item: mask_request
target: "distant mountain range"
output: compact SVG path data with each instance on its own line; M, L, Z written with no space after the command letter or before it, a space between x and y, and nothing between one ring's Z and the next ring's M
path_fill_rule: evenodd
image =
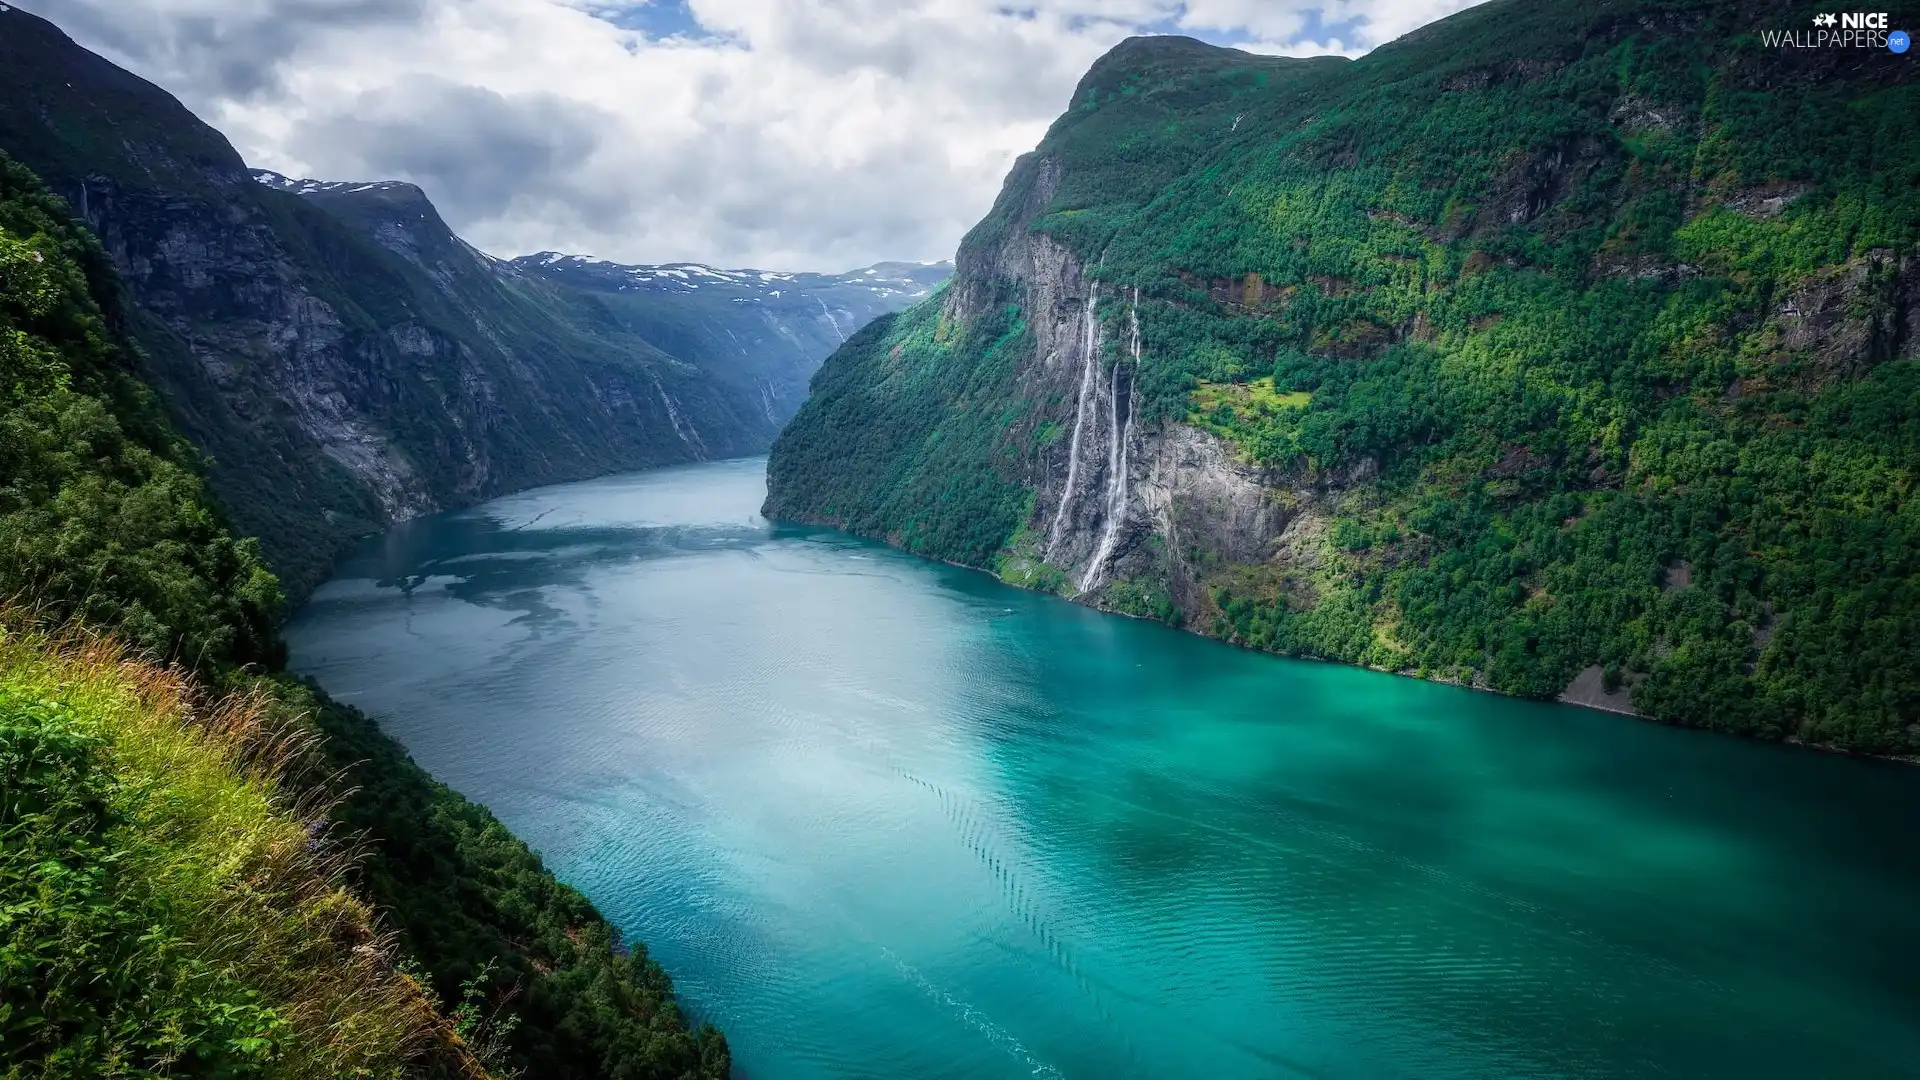
M143 375L163 392L180 427L208 457L211 485L242 533L255 535L296 600L320 580L347 541L392 522L516 489L624 469L763 451L805 398L809 379L823 357L871 319L928 295L951 267L887 263L842 274L791 274L685 265L627 266L550 252L502 261L459 239L418 186L400 182L343 183L289 178L249 168L223 137L162 90L78 46L50 23L13 7L0 17L0 150L36 171L98 234L130 294L128 331L144 351Z
M701 264L628 265L577 255L544 252L512 259L510 265L582 287L610 291L646 291L680 296L703 290L724 292L736 303L762 302L797 293L839 302L850 309L863 302L906 303L925 297L952 273L952 263L885 262L843 274L785 273L748 269L723 270Z

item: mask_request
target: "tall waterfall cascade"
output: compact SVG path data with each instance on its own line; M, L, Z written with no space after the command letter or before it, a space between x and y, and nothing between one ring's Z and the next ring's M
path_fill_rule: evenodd
M1082 346L1083 369L1076 405L1075 420L1070 442L1068 471L1043 558L1050 556L1066 524L1078 479L1080 464L1080 449L1090 399L1097 396L1097 372L1100 347L1100 329L1096 315L1098 283L1089 286L1088 298L1083 311Z
M1109 430L1106 512L1101 540L1078 586L1080 592L1084 593L1098 586L1117 545L1127 512L1130 437L1137 412L1137 395L1132 391L1141 359L1141 338L1137 310L1139 295L1136 286L1128 311L1132 365L1127 380L1125 410L1121 406L1123 364L1115 363L1112 375L1112 384L1108 400Z

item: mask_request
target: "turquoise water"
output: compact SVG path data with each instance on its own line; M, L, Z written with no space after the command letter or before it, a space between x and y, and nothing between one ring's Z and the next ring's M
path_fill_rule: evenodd
M759 520L763 460L660 470L526 493L410 525L364 546L289 627L297 667L382 720L434 774L487 805L669 968L690 1008L726 1029L744 1077L839 1078L1920 1077L1920 769L1843 759L1344 668L1250 654L1163 627L1099 614L828 531Z

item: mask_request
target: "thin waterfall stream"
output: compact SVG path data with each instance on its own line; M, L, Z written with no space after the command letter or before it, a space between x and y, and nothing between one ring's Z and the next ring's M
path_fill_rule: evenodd
M1106 519L1101 540L1078 588L1084 593L1097 586L1106 564L1113 554L1126 516L1129 462L1128 447L1133 418L1137 408L1137 397L1132 391L1132 376L1128 382L1128 406L1124 418L1119 405L1122 365L1116 362L1113 370L1109 404L1110 434ZM1141 335L1137 316L1138 290L1136 286L1129 306L1130 348L1134 372L1137 376L1141 354Z
M1098 283L1089 285L1088 297L1083 314L1082 350L1083 364L1082 378L1076 404L1075 422L1070 441L1068 473L1043 557L1050 556L1066 523L1078 478L1080 447L1089 397L1095 394L1095 374L1100 343L1097 317Z

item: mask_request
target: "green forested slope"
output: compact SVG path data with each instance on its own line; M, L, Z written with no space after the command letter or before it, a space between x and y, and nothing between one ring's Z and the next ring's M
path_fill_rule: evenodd
M207 502L195 452L169 428L123 337L119 291L99 244L27 171L0 157L0 592L8 604L0 631L0 1076L152 1075L317 1076L477 1075L465 1044L498 1073L546 1077L719 1077L728 1074L726 1043L715 1032L690 1033L664 974L638 949L625 951L611 927L483 809L432 781L366 718L287 678L276 631L280 590L250 541L236 540ZM62 622L108 632L155 660L171 660L196 674L122 661L111 647L38 634L32 628ZM367 902L398 935L399 965L387 963Z
M157 398L140 382L109 321L118 322L118 307L97 305L95 297L113 296L113 275L96 242L74 227L66 205L48 194L28 171L0 157L0 312L6 328L0 339L0 479L0 548L0 596L36 606L55 618L76 618L117 629L133 644L160 656L192 663L273 662L281 651L272 628L281 600L278 585L262 566L255 543L233 539L206 508L192 448L170 431Z
M1766 49L1760 30L1808 26L1815 7L1734 2L1493 2L1351 61L1272 61L1172 39L1133 39L1094 66L1039 149L1017 165L994 212L966 239L949 292L849 342L816 377L814 397L774 448L769 513L834 522L1071 594L1077 577L1039 542L1061 483L1075 403L1041 361L1034 326L1060 323L1022 259L1057 244L1104 290L1102 373L1138 396L1140 460L1185 429L1217 435L1289 526L1256 558L1171 539L1136 505L1109 584L1084 598L1260 647L1552 696L1595 665L1645 713L1664 720L1884 753L1920 752L1920 343L1920 150L1906 130L1920 110L1915 61L1880 49ZM1134 287L1143 344L1137 369L1125 343Z

